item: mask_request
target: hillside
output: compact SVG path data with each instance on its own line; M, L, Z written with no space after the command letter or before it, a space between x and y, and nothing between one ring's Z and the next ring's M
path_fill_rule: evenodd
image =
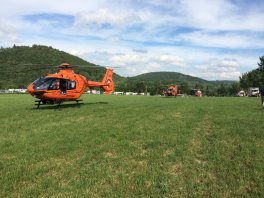
M187 82L193 84L198 84L196 83L205 84L217 85L224 84L228 85L233 83L237 81L222 80L218 80L210 81L200 78L184 74L176 72L149 72L151 73L147 73L139 75L132 77L132 79L144 80L153 81L164 81L166 80L180 82L178 83Z
M200 89L204 93L209 96L230 95L234 95L240 90L238 82L232 81L209 81L196 77L176 72L150 72L152 73L147 73L132 77L127 80L127 84L130 84L130 87L126 88L129 90L135 90L139 92L145 91L149 91L153 95L162 93L163 90L167 88L169 84L173 84L177 85L181 93L185 93L190 94L192 89ZM133 86L134 83L134 88Z
M78 57L56 49L50 47L38 45L33 45L32 47L24 46L14 46L11 48L0 48L0 89L12 88L25 87L31 82L40 77L48 73L54 72L58 71L56 66L64 62L71 64L77 65L81 65L84 67L76 67L74 72L79 72L90 79L98 81L102 80L102 78L105 72L105 68L88 62ZM121 79L123 78L115 74L114 76L114 80Z
M154 81L158 80L162 81L166 80L175 81L175 80L179 82L184 82L186 81L196 83L207 83L209 82L205 80L200 78L191 76L176 72L149 72L151 73L147 73L136 76L135 76L131 79L145 80Z

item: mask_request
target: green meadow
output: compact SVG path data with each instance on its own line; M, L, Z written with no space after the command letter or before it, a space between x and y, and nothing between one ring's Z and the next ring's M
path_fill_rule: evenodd
M0 94L0 197L204 197L264 197L264 111L259 98L219 97L179 97L175 98L134 96L83 95L84 104L79 107L65 104L58 110L53 106L41 106L39 110L34 108L34 98L27 94Z

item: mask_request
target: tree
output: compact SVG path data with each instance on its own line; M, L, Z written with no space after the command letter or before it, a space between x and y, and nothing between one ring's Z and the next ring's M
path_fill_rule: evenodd
M260 59L260 63L258 63L259 69L259 70L264 71L264 56L263 56L258 59Z
M242 76L238 78L240 78L240 87L244 89L245 90L249 88L250 87L248 79L248 73L244 73L246 74L242 74Z
M207 84L205 94L206 96L210 96L211 94L210 93L209 86Z
M182 82L179 87L179 93L183 94L187 94L189 91L189 87L187 82Z
M246 90L247 89L250 87L264 87L264 56L263 56L259 58L260 60L260 62L258 64L258 68L248 72L244 74L240 77L240 86L244 89Z
M145 91L145 86L144 82L137 82L136 84L136 88L135 86L136 90L134 90L138 93L144 93Z
M261 57L260 58L260 63L258 63L259 69L258 67L259 73L259 78L260 82L259 85L260 87L264 87L264 56L263 56Z
M222 83L219 88L218 87L217 92L219 96L223 96L227 95L227 91L224 85Z
M241 88L240 89L240 84L238 83L232 83L230 87L229 86L229 91L230 95L235 95L239 92Z

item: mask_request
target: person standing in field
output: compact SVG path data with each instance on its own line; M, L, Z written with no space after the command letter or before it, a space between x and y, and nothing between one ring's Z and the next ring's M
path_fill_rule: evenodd
M261 87L260 90L261 99L261 103L263 106L264 108L264 87Z

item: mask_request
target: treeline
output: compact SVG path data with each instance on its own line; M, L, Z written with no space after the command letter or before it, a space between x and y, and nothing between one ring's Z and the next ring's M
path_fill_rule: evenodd
M241 90L239 82L228 82L219 84L213 83L207 82L209 83L193 83L192 81L188 82L188 81L181 82L170 80L152 80L154 81L148 80L142 80L130 78L126 78L126 79L121 81L115 82L115 91L119 91L141 93L150 93L150 95L158 95L162 94L163 90L166 90L170 84L173 84L178 86L179 93L188 95L191 94L192 90L195 89L199 89L202 91L203 95L212 96L234 96Z
M258 68L248 72L244 74L240 77L240 86L245 90L246 90L250 87L264 87L264 56L263 56L259 58L260 60L260 62L258 64Z
M179 93L188 95L192 93L194 89L200 89L204 95L211 96L231 96L236 95L239 90L240 90L239 83L234 81L209 81L199 78L183 74L176 72L152 72L150 73L142 74L134 77L126 78L119 82L115 82L116 86L116 91L132 92L139 93L149 92L152 95L160 95L163 91L167 89L169 85L173 84L178 86Z

